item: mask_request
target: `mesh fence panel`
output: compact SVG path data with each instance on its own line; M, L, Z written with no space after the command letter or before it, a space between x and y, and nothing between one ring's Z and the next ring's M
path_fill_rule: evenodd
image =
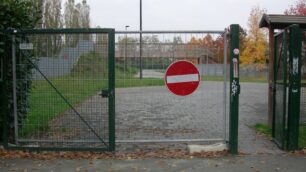
M306 31L302 32L302 50L301 63L302 61L301 70L301 91L300 108L300 121L299 140L299 147L304 148L302 147L306 147L306 32L304 32Z
M275 55L275 88L276 89L274 103L274 140L282 147L284 147L285 141L285 133L287 110L287 87L286 83L287 73L286 67L284 63L288 63L285 61L287 58L287 41L286 36L287 38L287 32L283 32L276 37L276 41L275 43L277 51Z
M15 121L15 138L10 141L20 146L40 147L71 148L102 148L106 147L109 135L108 126L108 98L102 98L99 94L102 89L108 88L108 34L101 33L87 34L72 34L67 33L63 34L25 34L17 35L15 39L15 51L16 69L22 69L31 68L31 74L25 77L22 70L16 70L16 86L23 85L22 87L30 89L15 89L17 97L17 121ZM24 97L18 95L29 95ZM25 90L29 90L28 94Z
M170 140L170 141L199 139L206 140L225 140L226 131L225 100L224 76L229 66L224 65L224 41L222 33L160 33L156 32L148 33L142 33L142 48L139 43L140 33L123 32L116 34L116 119L116 133L117 141L161 141ZM178 60L187 60L195 64L199 71L201 76L201 80L199 88L193 93L187 96L177 96L171 93L164 84L165 72L169 65Z

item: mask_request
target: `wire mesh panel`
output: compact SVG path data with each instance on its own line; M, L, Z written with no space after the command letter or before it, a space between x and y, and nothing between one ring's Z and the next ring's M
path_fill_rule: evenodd
M299 147L302 148L306 147L306 31L303 31L302 34L302 47L301 66L301 91L300 110L300 120L299 137Z
M208 32L203 31L195 32L172 32L170 31L142 32L142 46L140 46L140 32L116 32L116 91L116 134L117 142L165 142L188 141L209 141L213 142L226 140L226 77L226 73L228 68L225 50L224 31ZM166 71L169 65L179 60L186 60L192 62L197 68L200 74L201 78L200 84L196 91L187 96L178 96L170 92L165 85L164 79Z
M287 97L288 99L287 92L287 60L288 56L287 52L288 48L287 37L287 32L283 32L276 36L275 37L275 90L274 105L273 128L273 134L274 140L280 147L284 148L286 134L285 136L287 115Z
M110 30L59 30L43 31L45 30L23 32L16 31L11 36L12 42L12 95L14 103L12 108L14 121L14 126L10 126L11 130L9 141L11 147L27 147L43 149L50 149L54 148L65 149L98 149L100 150L109 148L109 100L108 95L102 92L101 95L101 90L109 90L110 86L109 83L109 55L111 42L109 42Z

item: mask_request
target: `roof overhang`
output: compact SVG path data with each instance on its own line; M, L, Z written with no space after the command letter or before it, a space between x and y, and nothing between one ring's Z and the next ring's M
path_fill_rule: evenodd
M306 16L285 15L270 14L264 14L262 17L260 22L259 25L260 28L264 28L265 27L275 29L283 29L293 24L298 24L300 27L305 29L306 27Z

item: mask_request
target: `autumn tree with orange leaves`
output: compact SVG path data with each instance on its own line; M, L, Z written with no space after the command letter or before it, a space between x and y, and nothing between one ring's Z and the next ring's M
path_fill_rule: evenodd
M196 47L208 48L214 55L213 59L212 60L218 63L223 63L223 58L224 50L223 52L224 44L224 38L223 34L220 35L215 38L210 34L209 33L202 38L198 38L192 37L188 43L188 49L191 50L195 48Z
M265 10L261 9L257 6L251 10L250 15L248 19L248 27L247 36L245 37L244 44L244 50L243 48L241 54L240 58L240 62L242 66L247 65L255 65L257 70L261 70L262 69L266 66L266 62L268 57L268 46L267 35L267 31L259 28L259 22L262 16L265 12Z

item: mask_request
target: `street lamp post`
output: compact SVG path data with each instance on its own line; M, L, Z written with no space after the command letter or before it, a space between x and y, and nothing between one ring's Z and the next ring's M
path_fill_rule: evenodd
M125 34L125 46L124 51L125 49L124 54L125 52L124 57L124 72L126 72L127 68L127 29L129 26L130 25L126 25L125 28L126 33Z

